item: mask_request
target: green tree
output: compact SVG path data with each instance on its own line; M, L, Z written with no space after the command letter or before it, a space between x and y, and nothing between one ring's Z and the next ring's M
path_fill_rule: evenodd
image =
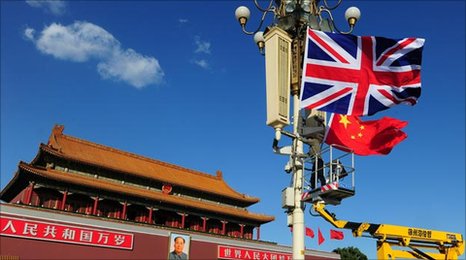
M361 252L358 248L354 247L347 247L343 248L337 248L333 250L333 252L338 253L340 256L342 260L368 260L367 256Z

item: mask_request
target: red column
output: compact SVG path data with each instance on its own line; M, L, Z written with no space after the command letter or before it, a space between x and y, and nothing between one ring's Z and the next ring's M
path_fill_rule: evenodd
M185 228L185 220L186 214L184 213L178 213L180 214L182 218L181 219L181 223L180 228Z
M68 191L69 190L65 190L63 194L62 201L60 208L60 210L64 210L65 208L66 202Z
M92 213L92 215L97 215L97 210L99 198L98 196L94 198L94 203Z
M150 206L149 211L148 218L146 222L149 224L152 224L152 220L153 208L151 207Z
M260 226L257 226L257 238L255 239L260 240Z
M226 233L226 223L229 223L226 221L221 221L222 223L222 235L225 235Z
M27 196L26 197L25 204L29 205L31 202L33 192L35 183L34 182L30 182L30 183L27 189L26 194Z
M22 201L24 204L29 204L28 201L30 187L30 183L24 190L23 194Z
M122 209L121 219L126 219L127 204L126 200L123 205L123 211Z
M244 226L246 225L242 224L238 224L240 225L240 237L243 238L244 234Z
M206 232L206 227L207 229L206 225L208 223L206 223L208 218L206 217L202 217L203 221L203 229L202 227L203 232Z

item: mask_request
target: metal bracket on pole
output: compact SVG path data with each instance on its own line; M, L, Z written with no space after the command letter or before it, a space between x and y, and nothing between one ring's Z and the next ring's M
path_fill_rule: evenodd
M290 155L293 153L292 148L292 146L288 146L280 147L278 145L279 140L280 140L279 136L282 134L291 138L294 140L296 137L295 135L286 131L282 130L276 129L276 137L274 138L272 148L273 148L273 152L280 155ZM278 139L277 137L278 135Z
M307 154L297 154L293 151L293 147L292 145L280 147L278 146L279 140L280 139L274 138L272 146L273 150L274 153L280 155L291 155L296 158L306 158L310 156ZM297 139L297 140L302 141L302 142L307 144L308 143L310 139L294 135L294 134L281 130L280 133L291 138L292 138L293 141Z

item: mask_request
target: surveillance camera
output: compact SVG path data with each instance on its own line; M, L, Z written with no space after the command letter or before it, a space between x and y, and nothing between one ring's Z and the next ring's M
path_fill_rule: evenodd
M292 171L292 167L290 162L287 162L287 163L284 168L284 169L286 173L290 173Z

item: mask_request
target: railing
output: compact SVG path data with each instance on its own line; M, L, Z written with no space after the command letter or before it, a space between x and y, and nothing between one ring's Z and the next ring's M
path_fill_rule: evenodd
M349 148L335 145L331 145L323 148L320 154L311 155L301 159L304 167L303 182L307 190L312 190L312 187L318 187L322 186L321 180L318 178L324 178L325 184L338 183L338 187L339 187L354 191L355 189L355 165L354 154Z

